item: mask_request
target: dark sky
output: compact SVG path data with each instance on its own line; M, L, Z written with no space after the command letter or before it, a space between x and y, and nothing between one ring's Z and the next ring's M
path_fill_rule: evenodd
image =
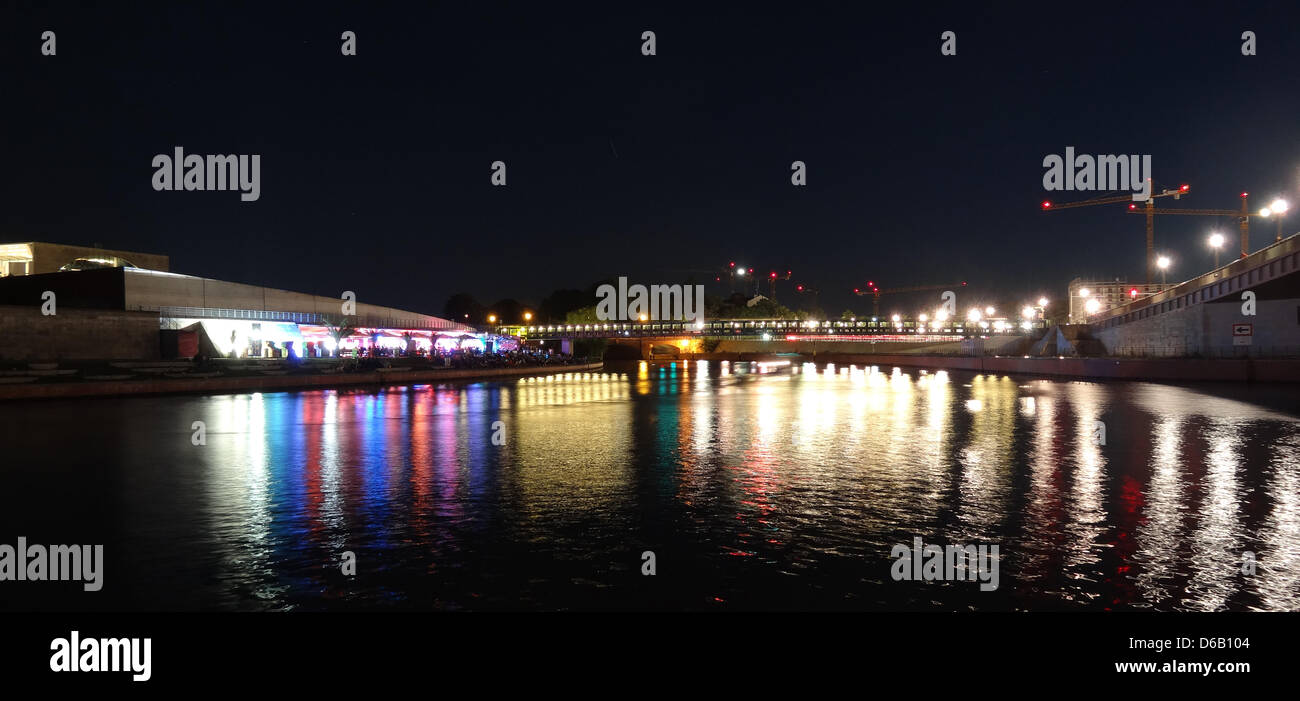
M46 240L170 254L174 271L331 295L353 289L363 301L437 313L450 293L468 291L486 302L510 296L537 303L550 290L623 274L645 283L680 282L685 272L738 263L794 270L796 279L822 288L827 311L838 311L868 278L889 287L975 279L1010 296L1060 292L1074 275L1143 277L1143 223L1117 205L1041 215L1043 156L1065 152L1152 154L1157 189L1190 182L1195 192L1177 206L1234 208L1243 189L1259 204L1281 193L1300 201L1299 12L1290 4L1239 3L1209 10L1183 5L956 5L860 3L700 6L644 3L637 9L545 3L357 3L337 5L112 3L107 6L6 6L0 20L4 208L0 241ZM243 204L235 192L154 192L151 159L179 145L189 153L262 154L261 200ZM1158 218L1157 247L1175 257L1175 276L1209 268L1203 236L1218 224L1236 240L1232 219ZM808 187L790 186L792 160L808 163ZM507 162L508 186L490 186L490 162ZM40 56L40 33L57 31L57 57ZM942 31L957 32L957 57L939 55ZM358 33L358 56L339 54L344 29ZM658 56L641 56L641 31L657 33ZM1258 34L1258 56L1240 55L1243 30ZM1273 239L1274 226L1254 227L1255 249ZM1093 196L1061 192L1058 202Z

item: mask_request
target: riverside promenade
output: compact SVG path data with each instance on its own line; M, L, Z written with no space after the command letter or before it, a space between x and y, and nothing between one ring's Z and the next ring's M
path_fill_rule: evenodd
M603 362L580 364L507 368L415 369L398 372L371 371L350 373L281 375L276 376L157 378L122 380L92 380L43 384L39 383L0 385L0 400L54 399L175 394L211 394L416 384L460 380L490 380L596 371L603 367Z

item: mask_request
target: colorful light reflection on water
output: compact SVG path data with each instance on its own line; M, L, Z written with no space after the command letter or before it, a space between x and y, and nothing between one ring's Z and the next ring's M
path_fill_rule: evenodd
M0 516L7 543L20 535L45 542L105 543L109 570L101 597L54 588L14 590L4 608L273 610L390 607L425 609L759 608L796 609L1299 609L1300 605L1300 420L1284 395L1261 388L1225 390L1150 384L1069 382L860 366L679 362L508 381L355 390L0 405L7 492L24 495ZM918 536L931 543L999 543L1002 556L1000 590L982 594L974 584L893 582L889 548ZM343 552L355 553L358 575L349 579L339 571ZM206 422L207 445L191 445L191 422ZM644 550L656 552L657 575L640 575ZM1254 576L1240 572L1246 551L1260 562Z

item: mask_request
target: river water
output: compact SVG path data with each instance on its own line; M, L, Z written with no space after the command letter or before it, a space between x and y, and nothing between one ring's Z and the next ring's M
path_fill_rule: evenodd
M492 382L361 389L0 404L0 543L104 544L104 587L97 593L68 582L0 582L0 607L10 610L654 609L777 610L1300 610L1300 393L1293 387L1084 382L890 368L680 362L609 367L606 371ZM998 587L990 592L971 581L895 581L893 547L925 543L998 545Z

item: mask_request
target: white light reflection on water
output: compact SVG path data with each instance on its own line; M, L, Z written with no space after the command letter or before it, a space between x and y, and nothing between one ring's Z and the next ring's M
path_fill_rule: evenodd
M107 544L149 556L116 560L123 608L330 608L334 607L485 608L1013 608L1300 609L1300 428L1294 416L1242 399L1252 392L1128 383L1062 382L843 364L837 367L681 362L630 364L625 372L571 373L499 383L453 383L395 388L0 406L11 470L33 485L22 512L0 515L0 525L29 522L51 508L47 493L94 505L96 523L125 523L131 540ZM986 597L954 587L899 587L889 580L889 547L916 536L931 542L987 542L1001 545L1001 589ZM632 585L643 549L656 550L661 573L652 603ZM352 549L367 576L346 581L337 571L338 554ZM208 446L189 446L189 421L208 423ZM1255 576L1239 573L1246 550L1259 558ZM86 464L97 465L96 481L72 478ZM54 445L42 426L67 426ZM1096 422L1106 424L1106 445L1094 441ZM490 442L499 420L505 444ZM107 484L113 498L92 500Z

